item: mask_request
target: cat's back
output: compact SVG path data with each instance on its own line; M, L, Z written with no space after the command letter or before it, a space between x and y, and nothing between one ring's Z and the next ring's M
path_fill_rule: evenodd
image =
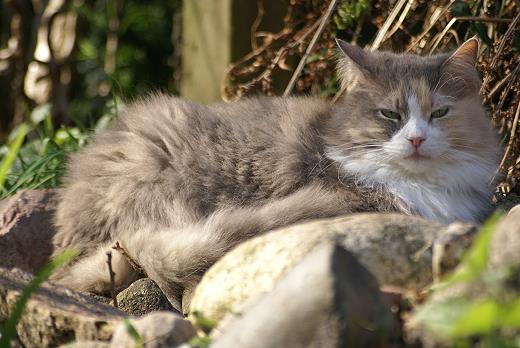
M314 125L329 114L330 104L326 101L318 98L304 97L255 97L229 103L221 102L205 105L192 102L182 98L160 94L155 94L128 105L115 122L110 126L109 131L127 131L146 137L154 138L154 134L182 129L186 133L193 133L206 134L216 130L220 127L245 132L264 132L271 128L275 131L289 133L295 129Z
M320 159L320 149L316 128L328 114L328 103L319 100L304 98L257 98L226 104L200 105L179 98L155 95L126 107L108 129L96 136L92 142L79 152L71 156L61 192L61 200L57 215L57 224L64 231L73 231L80 227L90 226L106 236L113 227L128 228L146 224L150 219L165 226L180 225L184 221L169 221L180 217L190 220L207 214L221 206L239 203L247 204L288 193L304 182L305 167L313 166L312 162ZM172 209L188 209L184 214L171 214ZM176 203L182 201L181 207Z

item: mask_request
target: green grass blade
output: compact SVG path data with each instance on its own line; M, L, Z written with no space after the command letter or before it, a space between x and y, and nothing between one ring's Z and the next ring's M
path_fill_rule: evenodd
M27 287L24 288L20 297L17 301L14 309L10 316L5 323L3 334L0 338L0 348L9 348L11 339L16 336L16 326L20 319L27 303L32 294L39 288L44 281L46 281L55 270L74 258L77 254L75 251L67 250L54 258L41 269L30 282Z
M9 196L18 190L24 187L29 186L34 179L35 175L43 168L52 160L64 154L65 152L60 150L51 154L41 158L30 165L18 178L11 186L7 192L4 192L3 197Z
M28 131L28 125L22 124L19 128L16 137L12 143L9 148L9 152L5 156L2 161L0 165L0 189L3 190L5 181L8 173L15 160Z
M128 319L124 319L123 323L124 323L127 333L131 336L134 341L135 345L133 346L136 348L140 348L144 347L144 343L142 337Z

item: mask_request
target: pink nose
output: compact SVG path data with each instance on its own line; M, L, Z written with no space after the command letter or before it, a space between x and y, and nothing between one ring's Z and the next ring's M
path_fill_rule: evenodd
M410 137L412 138L408 138L408 139L417 150L420 146L425 140L425 138L421 137Z

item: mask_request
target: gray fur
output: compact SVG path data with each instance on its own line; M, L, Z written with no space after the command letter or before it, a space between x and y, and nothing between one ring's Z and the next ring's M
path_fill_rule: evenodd
M53 240L57 253L64 248L75 248L81 252L77 262L55 275L54 279L77 289L101 292L107 291L109 282L104 264L104 251L119 240L130 254L173 300L179 301L184 291L193 287L205 270L231 248L242 241L276 228L306 220L367 211L402 211L398 199L387 192L357 185L354 177L342 171L341 165L326 157L326 147L360 144L386 140L399 128L395 124L373 116L372 101L414 79L426 80L432 89L441 77L441 66L447 56L424 58L411 55L378 53L369 55L366 67L354 71L348 58L342 71L345 81L351 79L353 74L362 74L355 85L336 106L315 98L256 98L229 104L200 105L178 98L157 94L128 106L108 130L96 136L92 143L70 158L68 173L61 190L56 222L59 231ZM123 257L115 259L117 285L122 288L136 277Z

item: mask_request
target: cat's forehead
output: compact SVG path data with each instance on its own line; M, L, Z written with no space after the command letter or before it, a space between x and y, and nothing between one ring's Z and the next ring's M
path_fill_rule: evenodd
M431 88L436 84L440 77L441 64L446 60L446 55L441 55L426 57L422 57L417 55L407 54L398 54L387 52L376 52L371 55L369 68L371 77L379 84L389 88L396 88L403 85L407 86L418 85L415 81L421 81L422 84Z
M424 77L413 77L415 78L404 79L397 83L393 89L388 93L388 97L392 103L396 104L397 108L406 109L412 101L418 105L422 109L426 109L442 97L435 86L432 86L430 81Z

